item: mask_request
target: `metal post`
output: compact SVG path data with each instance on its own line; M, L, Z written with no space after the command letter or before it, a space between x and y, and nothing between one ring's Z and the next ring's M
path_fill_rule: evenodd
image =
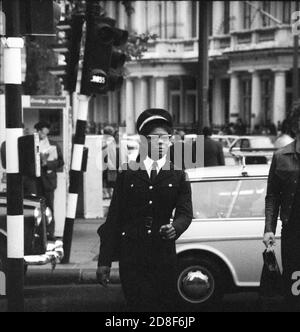
M208 100L209 78L209 73L208 50L208 25L209 21L208 14L208 10L209 6L208 1L198 1L199 5L199 34L198 38L199 38L198 48L199 52L198 63L198 73L199 77L198 82L198 135L202 131L203 127L209 125Z
M294 41L293 64L293 102L294 104L298 101L299 97L299 82L298 63L298 58L299 40L299 36L300 35L296 34L294 36ZM299 4L300 3L296 2L296 11L299 11Z
M4 53L4 75L6 106L6 153L7 175L7 254L8 258L7 279L7 291L8 311L13 312L20 312L24 311L24 226L23 203L23 190L22 177L19 171L18 144L18 138L23 136L22 121L22 106L21 87L22 81L21 50L24 46L24 42L20 35L20 21L19 0L4 0L4 6L6 17L6 35Z
M90 97L83 94L79 95L79 108L73 147L71 170L70 171L70 181L67 206L68 205L63 239L64 247L64 256L63 263L69 263L70 259L74 224L76 214L78 199L80 184L80 177L83 172L82 168L83 164L84 148L86 136L86 128L88 116L88 109ZM87 2L86 11L86 22L87 28L86 35L89 36L90 26L93 24L95 15L100 14L101 5L99 5L99 1L95 0ZM81 81L81 91L83 86Z

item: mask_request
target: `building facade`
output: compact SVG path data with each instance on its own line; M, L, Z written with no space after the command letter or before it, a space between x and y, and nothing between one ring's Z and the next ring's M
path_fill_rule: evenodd
M284 1L211 1L209 12L210 20L209 35L209 69L210 74L209 95L209 115L211 124L218 127L241 118L247 125L249 133L256 124L265 125L270 121L276 125L284 120L292 102L293 36L291 26L291 15L296 9L296 2ZM199 9L196 1L133 1L134 13L128 17L122 4L112 1L105 2L108 14L116 19L121 27L141 34L146 32L157 34L158 38L149 45L148 50L141 60L127 63L127 76L121 91L97 97L90 111L90 120L96 122L121 124L126 125L128 133L135 133L134 124L141 111L148 107L165 107L172 113L176 127L189 131L194 129L198 116L197 84L198 30Z
M290 1L211 1L209 7L209 73L210 77L209 92L209 116L211 124L218 127L241 118L247 124L249 132L257 124L264 125L270 122L277 124L283 121L292 104L293 36L291 26L291 15L296 9L296 2ZM131 1L134 10L132 14L128 15L121 1L102 1L109 17L115 18L119 27L140 34L147 33L156 34L158 38L150 43L142 59L126 63L126 77L121 90L98 96L90 101L89 124L90 133L99 133L105 125L125 126L128 133L135 134L135 122L140 113L147 107L164 107L172 113L176 127L193 132L198 118L198 107L197 92L198 30L199 10L197 1ZM0 61L0 90L3 85L3 67ZM73 99L74 124L76 120L76 94Z

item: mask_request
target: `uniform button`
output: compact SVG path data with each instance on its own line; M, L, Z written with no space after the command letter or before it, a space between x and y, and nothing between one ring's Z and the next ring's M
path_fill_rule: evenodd
M154 203L151 201L149 201L149 204L152 205Z

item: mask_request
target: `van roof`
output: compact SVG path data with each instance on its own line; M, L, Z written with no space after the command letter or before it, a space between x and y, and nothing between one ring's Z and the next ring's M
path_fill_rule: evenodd
M241 166L223 166L209 167L192 169L185 171L188 175L190 181L196 181L215 178L223 178L248 177L267 177L269 172L270 166L271 165L264 164L260 165L248 165L244 168Z

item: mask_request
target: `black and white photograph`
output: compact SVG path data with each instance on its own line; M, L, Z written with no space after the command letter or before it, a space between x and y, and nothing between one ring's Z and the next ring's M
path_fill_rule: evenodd
M0 312L99 312L99 326L135 329L149 327L199 328L203 312L300 312L300 1L233 1L49 0L0 0Z

